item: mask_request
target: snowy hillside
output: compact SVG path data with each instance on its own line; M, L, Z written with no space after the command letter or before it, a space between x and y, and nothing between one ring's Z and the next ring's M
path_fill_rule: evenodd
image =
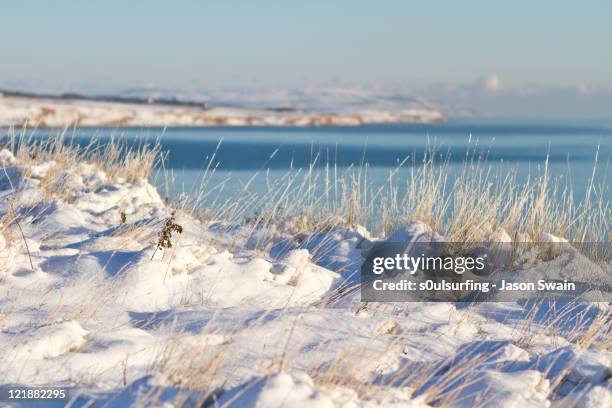
M187 126L314 126L327 125L356 126L364 124L399 123L434 123L443 121L445 117L437 110L422 104L410 103L390 111L384 107L358 106L351 110L323 107L314 110L298 108L284 109L272 109L261 107L223 107L233 105L216 105L210 108L164 104L126 103L89 100L53 99L9 96L0 94L0 126L20 126L27 122L32 126L47 127L83 126L98 127L136 126L142 127Z
M63 157L17 156L5 149L0 151L0 385L49 385L69 387L72 406L172 406L301 407L538 407L559 406L603 407L612 405L610 327L610 306L606 303L432 303L361 304L358 291L346 284L354 282L369 244L377 239L360 226L327 228L307 237L294 232L288 222L262 232L257 225L194 217L188 211L171 209L137 167L125 166L115 173L98 163L72 162ZM412 239L414 234L430 228L421 222L406 223L391 237L394 241ZM43 106L0 100L4 107L11 106L13 119L31 114ZM52 125L82 108L67 104L49 117ZM147 122L155 107L132 111L133 124ZM87 109L120 109L87 105Z

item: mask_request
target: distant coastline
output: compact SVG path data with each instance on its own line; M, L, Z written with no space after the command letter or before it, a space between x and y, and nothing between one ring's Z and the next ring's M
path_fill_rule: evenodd
M47 94L9 90L0 90L0 127L29 125L38 127L61 128L69 126L90 127L199 127L248 126L358 126L370 124L420 124L443 123L446 119L440 111L426 106L411 106L391 112L374 109L364 109L353 112L314 111L284 106L261 108L254 108L235 106L210 106L207 102L186 100L170 97L157 98L153 97L128 97L108 95L98 96L88 96L76 93Z

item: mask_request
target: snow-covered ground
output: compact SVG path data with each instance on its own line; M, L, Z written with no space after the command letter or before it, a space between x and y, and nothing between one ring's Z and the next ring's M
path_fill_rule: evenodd
M444 117L437 109L420 104L408 104L402 108L396 108L392 111L381 109L361 107L355 110L346 112L338 112L331 110L273 110L255 107L214 107L209 109L187 106L178 106L155 104L135 104L80 100L68 100L4 96L0 95L0 126L20 126L27 122L32 126L49 127L60 127L76 125L97 127L112 126L136 126L141 127L162 126L305 126L332 125L355 126L364 124L387 123L432 123L444 121Z
M357 291L346 289L346 282L355 282L369 243L374 240L364 228L333 228L308 237L291 234L281 225L264 233L251 225L231 224L219 220L199 221L189 214L166 207L156 190L145 180L112 179L96 166L81 163L62 167L53 162L18 162L8 150L0 151L0 384L4 386L68 386L73 406L191 406L203 403L213 406L262 407L417 407L440 406L545 407L550 406L611 407L611 356L609 304L536 304L527 302L362 304ZM391 237L405 240L427 227L417 222L407 225ZM164 230L170 234L171 247L157 247Z

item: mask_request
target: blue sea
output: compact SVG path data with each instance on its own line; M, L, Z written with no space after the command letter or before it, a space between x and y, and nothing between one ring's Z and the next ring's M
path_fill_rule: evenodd
M74 132L68 131L67 137L85 145L93 136L104 142L111 136L123 138L132 144L160 142L163 150L168 151L168 159L155 180L166 195L189 194L200 186L202 171L208 167L214 154L211 167L215 169L208 186L222 181L226 183L222 193L228 196L252 179L249 189L255 192L263 192L269 182L280 177L292 169L305 169L313 163L320 169L329 164L339 172L347 168L368 165L369 179L373 185L384 183L390 171L404 161L399 177L414 165L419 165L433 147L440 162L446 160L452 172L459 170L467 157L485 160L496 170L505 171L516 170L520 181L541 173L543 164L547 159L551 176L571 185L578 199L582 196L593 173L596 156L598 163L595 176L599 183L603 183L607 198L611 195L606 180L612 153L612 124L568 124L470 121L457 121L443 124L423 125L377 125L358 127L237 127L213 128L125 129L81 129ZM40 137L59 131L40 129L35 132Z

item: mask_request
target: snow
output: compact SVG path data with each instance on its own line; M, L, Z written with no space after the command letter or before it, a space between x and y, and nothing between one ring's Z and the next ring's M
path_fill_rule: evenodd
M19 164L8 150L0 150L3 169L0 183L0 385L51 385L69 387L75 406L129 406L133 404L163 406L208 404L244 407L364 407L491 406L496 407L609 406L612 353L599 342L580 344L574 339L588 335L588 325L577 328L577 320L563 317L564 303L546 304L535 315L529 302L361 304L358 291L337 291L359 280L359 269L372 242L408 242L425 239L443 240L421 221L410 221L386 238L374 238L362 227L336 227L299 240L291 234L291 220L284 220L259 249L253 245L264 233L246 225L228 224L221 220L203 222L182 211L175 215L184 232L172 235L172 248L157 248L158 233L172 212L147 180L114 180L94 166L81 163L58 172L56 181L70 188L52 197L42 191L41 181L53 166L51 162ZM588 265L570 249L547 261L568 269L568 274ZM594 322L609 304L574 304L582 322ZM12 211L9 202L16 206L28 247L6 214ZM540 264L529 264L526 273L545 274ZM495 236L505 241L508 234L500 229ZM606 272L592 266L596 274Z
M40 359L56 357L69 352L77 350L85 344L88 332L83 329L77 321L68 321L41 327L22 334L28 338L24 343L16 344L12 351L13 359L21 361L31 359L35 360Z
M27 122L31 125L42 127L63 127L77 125L85 127L120 127L211 126L316 126L323 125L356 126L364 124L387 123L434 123L443 121L444 117L437 109L422 105L411 106L391 111L365 109L358 107L350 111L337 112L334 108L325 106L314 110L300 110L280 111L257 107L231 107L218 106L207 109L189 106L179 106L148 104L136 104L82 100L63 100L6 96L0 95L0 127L20 126ZM335 105L336 109L344 105Z
M581 391L583 392L576 392L561 399L553 402L552 407L557 408L567 408L571 407L592 408L608 407L612 405L612 392L609 387L597 386Z
M221 407L226 403L237 407L248 406L266 408L297 407L311 408L356 407L391 407L416 408L429 407L420 399L411 399L398 393L392 393L380 401L360 401L356 393L352 390L340 386L333 389L326 389L316 386L313 381L306 373L298 372L292 375L282 372L266 377L255 378L246 384L231 390L222 395L218 403Z

